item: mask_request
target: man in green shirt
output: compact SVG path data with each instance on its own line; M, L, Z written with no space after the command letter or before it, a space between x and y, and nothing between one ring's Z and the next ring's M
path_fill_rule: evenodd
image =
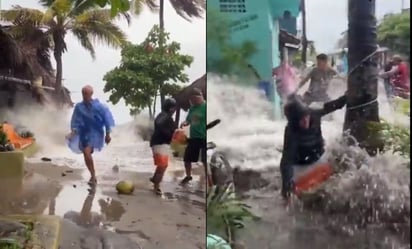
M190 125L190 134L187 146L184 155L184 160L186 176L181 182L181 184L186 184L192 180L191 172L192 167L192 163L199 161L199 155L201 160L205 168L207 163L206 154L206 113L207 111L206 106L206 102L200 89L194 88L190 98L191 107L190 108L186 120L181 126L185 126Z

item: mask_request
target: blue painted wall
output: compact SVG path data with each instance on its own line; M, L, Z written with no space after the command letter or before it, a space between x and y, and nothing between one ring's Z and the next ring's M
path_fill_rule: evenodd
M258 51L249 61L251 65L255 68L262 81L267 83L257 82L250 82L250 85L265 85L265 88L272 89L268 95L269 100L273 102L275 107L275 117L280 118L280 100L275 90L274 83L272 77L272 68L277 67L280 63L279 38L279 19L284 16L285 11L289 11L294 18L299 14L299 6L300 0L207 0L207 11L219 11L230 23L231 31L230 35L231 41L234 45L239 45L246 41L254 42ZM218 56L218 49L208 45L207 57Z

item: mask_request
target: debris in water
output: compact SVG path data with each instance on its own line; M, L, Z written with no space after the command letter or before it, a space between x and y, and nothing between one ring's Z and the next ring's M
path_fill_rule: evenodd
M119 173L119 166L118 165L114 165L112 168L112 171L117 173L118 171Z
M41 161L47 162L51 162L53 160L51 158L43 157L42 156Z

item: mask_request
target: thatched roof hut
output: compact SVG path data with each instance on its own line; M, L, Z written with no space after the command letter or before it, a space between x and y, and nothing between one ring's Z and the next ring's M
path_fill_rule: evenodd
M48 95L50 99L62 99L64 103L72 103L67 89L64 89L65 94L58 94L62 95L56 98L54 89L55 79L54 70L50 58L51 45L46 37L41 30L38 30L26 35L25 39L17 41L7 32L8 26L0 26L0 90L5 94L11 91L19 93L25 92L25 96L30 91L34 100L42 98L40 95ZM5 103L0 103L1 107Z
M179 105L184 111L188 111L190 105L189 101L191 93L194 88L197 88L201 90L205 99L207 98L207 94L206 85L207 77L205 73L204 75L196 80L190 85L184 88L178 93L174 96L174 97Z

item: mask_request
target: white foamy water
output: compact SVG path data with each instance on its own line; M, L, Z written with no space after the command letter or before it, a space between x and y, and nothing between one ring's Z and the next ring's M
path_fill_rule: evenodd
M28 158L27 161L32 162L40 162L42 157L50 158L55 165L62 166L67 166L75 168L85 168L82 155L72 153L66 145L65 136L70 132L70 119L72 110L64 110L46 109L42 110L27 108L23 110L11 112L6 115L6 119L11 123L18 124L22 124L35 134L36 140L41 150L32 158ZM152 122L147 115L143 114L135 117L134 121L118 125L113 130L112 137L112 141L109 145L104 147L102 151L94 153L95 166L98 173L99 169L110 169L115 165L127 170L143 172L153 172L153 164L152 153L148 141L143 141L142 137L138 134L138 130L146 130L152 126ZM182 117L183 119L185 114L183 111ZM171 164L171 168L175 167Z
M409 170L405 165L408 161L390 151L375 157L370 157L359 148L343 146L341 142L345 108L332 113L332 121L324 120L322 124L323 135L326 143L326 153L330 159L342 164L348 165L349 170L332 178L325 187L329 197L327 201L330 207L337 210L344 210L349 203L352 209L351 213L357 213L353 210L367 209L373 205L375 212L382 212L388 221L392 217L409 214L410 193L409 189L410 183ZM243 88L231 80L210 76L208 80L208 122L218 118L222 120L220 124L208 132L208 140L213 141L227 154L232 165L245 169L260 170L279 167L285 125L285 121L276 121L272 119L272 108L260 91L254 88ZM280 193L269 186L265 189L250 191L251 198L249 202L254 208L257 213L263 215L264 221L251 228L254 235L247 237L253 242L248 246L274 248L304 248L323 248L327 244L331 248L342 248L343 237L334 237L326 232L313 231L323 238L307 240L303 238L291 240L290 236L300 234L302 229L309 231L313 228L313 220L304 225L305 215L298 219L290 217L280 205ZM409 126L409 118L393 113L388 105L382 84L379 87L379 104L380 116L391 122L395 121ZM338 97L345 92L346 86L343 82L337 80L332 82L330 94L332 98ZM352 239L358 249L366 242L364 238ZM266 176L271 182L278 181L280 177ZM401 248L397 246L380 248ZM347 245L354 249L352 244ZM300 244L295 240L301 240ZM280 186L280 182L275 185Z

